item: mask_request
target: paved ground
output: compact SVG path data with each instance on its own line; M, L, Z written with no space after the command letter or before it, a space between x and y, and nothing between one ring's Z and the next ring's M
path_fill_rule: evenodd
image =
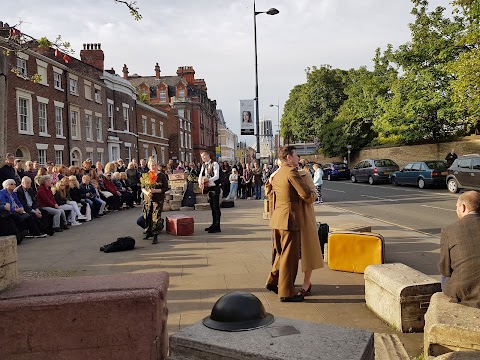
M170 286L168 294L169 319L168 324L169 332L173 333L209 315L214 302L227 291L248 291L260 298L268 312L278 316L356 328L362 328L381 333L394 333L392 329L374 316L365 306L363 275L332 271L327 268L313 271L313 294L303 303L280 303L275 294L264 290L265 281L270 268L271 254L270 232L267 220L262 220L263 202L252 200L237 200L235 208L222 210L222 233L207 235L203 229L210 224L210 211L187 212L195 218L195 235L188 237L175 237L162 232L159 245L151 245L149 241L142 240L142 231L134 222L141 212L138 208L111 214L56 235L42 239L26 239L18 249L19 265L22 275L28 277L97 275L128 272L144 272L167 271L170 275ZM317 206L317 219L335 228L346 224L371 225L374 232L382 233L386 240L386 262L402 262L427 274L438 277L436 266L438 259L438 238L346 212L329 205ZM100 246L126 234L132 236L137 240L137 248L132 251L106 254L99 251ZM399 334L411 356L420 354L424 334ZM299 275L297 284L302 283Z

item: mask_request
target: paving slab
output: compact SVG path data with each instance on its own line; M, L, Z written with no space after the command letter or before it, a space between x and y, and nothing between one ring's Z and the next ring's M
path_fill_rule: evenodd
M28 277L72 276L167 271L170 277L170 286L168 294L169 313L173 323L168 325L169 333L174 332L194 323L209 314L215 296L234 291L247 291L255 294L263 303L267 311L277 316L295 319L307 319L312 322L364 329L378 333L395 333L393 329L378 319L365 305L363 274L355 274L332 271L327 267L314 271L312 277L313 291L303 304L284 304L279 302L277 296L264 288L271 261L271 233L267 220L262 219L263 201L237 200L234 208L222 209L222 233L208 234L203 229L211 224L211 213L207 211L195 211L189 213L195 220L195 230L193 236L177 237L161 232L157 246L143 239L142 229L135 224L141 212L139 207L114 213L43 239L26 239L18 248L18 267L21 275ZM435 278L440 278L437 270L439 239L344 211L327 205L315 206L317 220L339 228L344 224L355 224L371 226L373 232L381 233L385 237L387 262L401 262ZM132 251L105 254L99 251L99 246L113 241L119 236L132 236L136 241L136 248ZM399 334L399 339L405 344L410 356L417 356L422 352L423 334ZM302 275L299 267L296 285L301 286ZM177 213L168 211L164 216Z

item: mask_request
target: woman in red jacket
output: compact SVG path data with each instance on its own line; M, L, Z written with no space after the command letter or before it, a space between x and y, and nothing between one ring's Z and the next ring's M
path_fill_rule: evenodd
M61 220L63 220L63 229L69 229L66 225L66 218L64 210L59 207L55 200L52 192L50 187L52 182L50 175L44 175L38 178L39 187L37 189L37 195L38 207L44 210L53 216L53 225L52 227L55 232L62 232Z

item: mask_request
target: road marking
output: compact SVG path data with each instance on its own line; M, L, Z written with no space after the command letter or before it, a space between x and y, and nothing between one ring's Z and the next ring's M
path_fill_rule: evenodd
M358 183L344 182L340 182L337 184L341 185L362 186L372 188L378 187L379 188L390 189L396 191L412 192L419 193L428 193L436 195L447 196L451 197L454 196L458 196L458 195L448 192L448 190L444 193L437 193L439 192L430 193L428 189L426 190L417 189L413 188L395 187L387 184L381 185L383 184L377 185L364 184Z
M336 192L345 193L345 191L339 190L337 190L325 188L324 190L326 190Z
M439 207L426 205L420 205L423 207L438 209L447 211L451 211L456 212L456 210L451 209L447 209Z
M362 195L360 196L365 197L381 200L386 201L390 201L394 202L398 200L389 199L380 197L366 195Z

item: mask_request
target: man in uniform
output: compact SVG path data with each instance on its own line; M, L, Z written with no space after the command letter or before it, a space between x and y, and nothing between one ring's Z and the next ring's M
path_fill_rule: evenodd
M198 181L201 189L208 190L208 198L212 213L212 225L204 230L213 233L221 232L220 223L221 214L219 197L220 199L220 171L219 164L211 159L210 155L207 151L203 151L200 155L203 163L201 169Z
M294 146L284 146L279 151L279 157L282 165L272 179L266 186L271 187L272 199L272 209L270 226L273 230L273 245L275 249L275 256L271 272L267 280L266 288L278 294L281 302L300 302L304 300L303 294L296 294L294 284L297 273L300 251L301 234L299 214L300 202L304 201L311 204L313 200L310 189L306 183L300 176L297 169L299 162L299 157Z

